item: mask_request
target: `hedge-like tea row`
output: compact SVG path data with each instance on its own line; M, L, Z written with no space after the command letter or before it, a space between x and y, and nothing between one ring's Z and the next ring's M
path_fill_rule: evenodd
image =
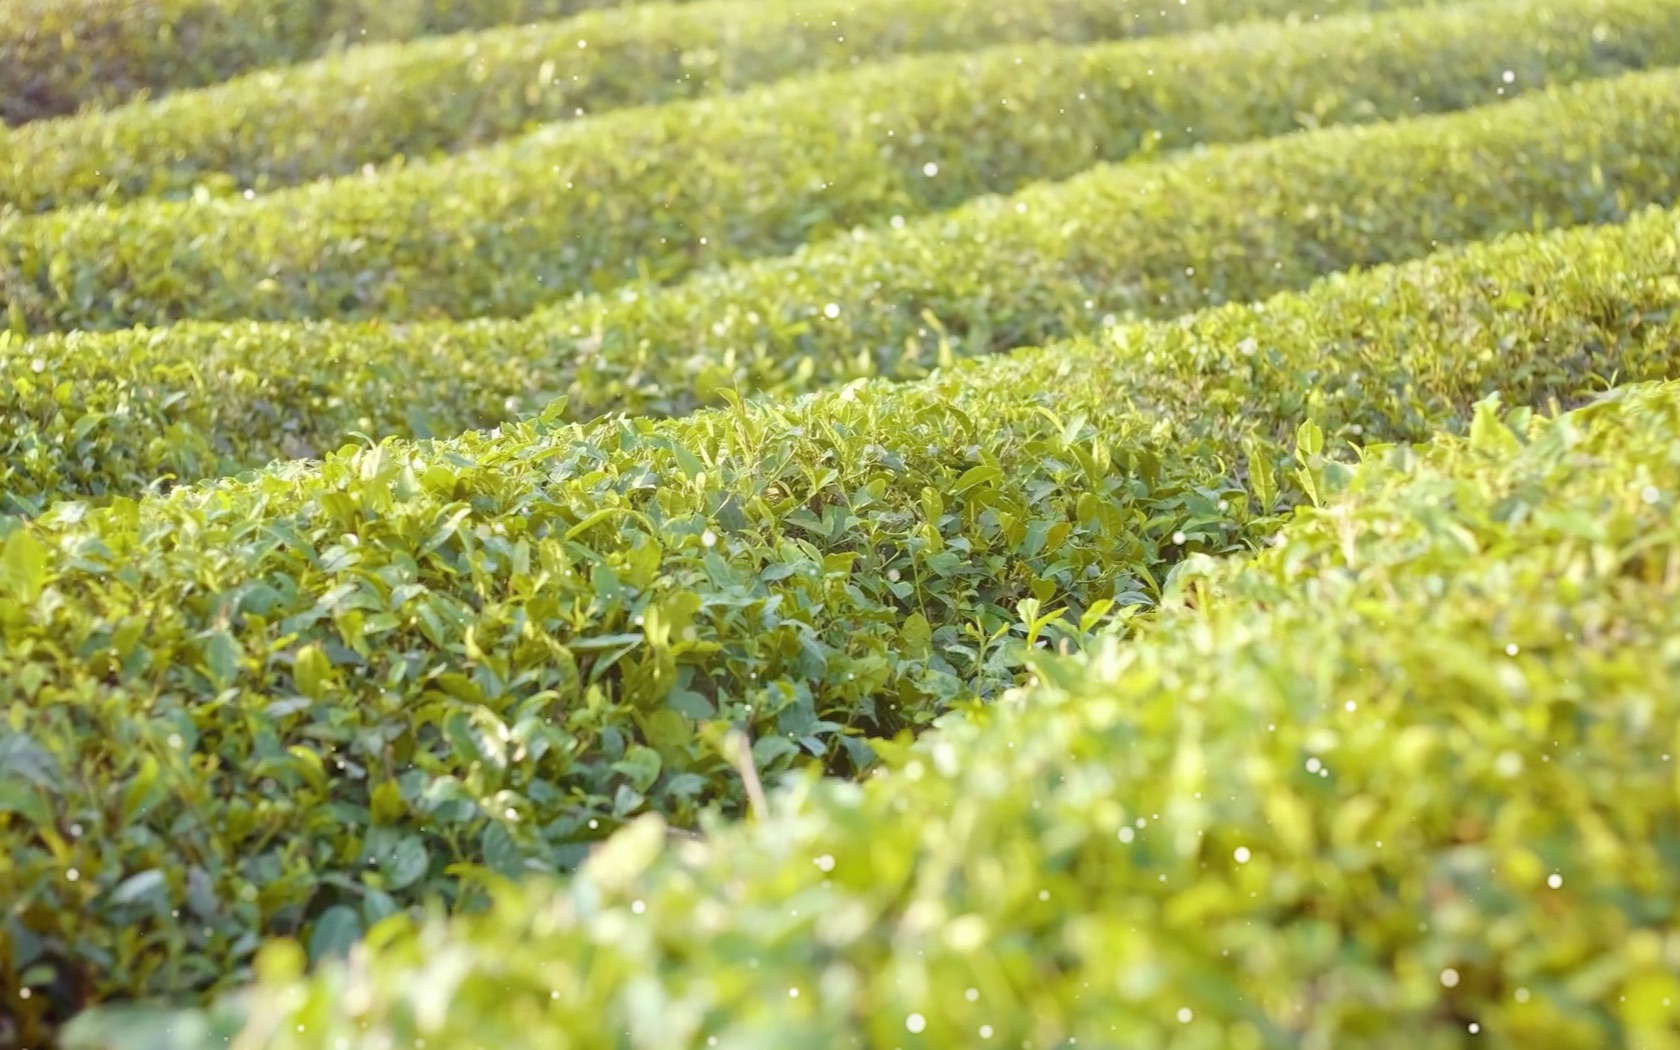
M1257 559L1199 564L1140 637L1041 668L1046 681L1010 702L946 724L868 784L805 784L768 821L717 830L708 841L667 845L652 817L615 836L568 885L510 887L490 913L415 930L397 918L365 955L298 980L302 952L281 941L260 956L266 979L248 1003L207 1017L106 1015L75 1025L70 1050L217 1050L249 1020L235 1046L250 1048L530 1048L1123 1046L1131 1050L1297 1047L1528 1048L1673 1047L1680 958L1671 910L1680 890L1680 800L1673 785L1680 728L1680 492L1680 384L1630 389L1557 421L1504 424L1493 410L1478 414L1470 436L1368 460L1328 506L1299 515Z
M1337 18L1305 29L1265 23L1186 37L1083 48L1023 47L910 60L831 77L808 78L756 94L637 110L555 128L511 144L372 179L349 179L283 191L257 201L145 202L114 210L94 207L0 222L0 284L13 325L31 330L113 327L185 319L518 314L586 287L615 285L640 273L664 281L703 265L783 251L856 223L949 207L984 191L1075 173L1098 161L1181 144L1254 138L1310 123L1352 122L1472 105L1508 93L1680 58L1680 0L1528 0L1462 9Z
M125 100L138 94L211 84L252 68L297 62L343 42L407 39L414 36L554 18L625 0L19 0L0 5L0 123L15 124Z
M869 760L868 738L921 727L954 700L996 694L1019 677L1022 638L1073 638L1117 607L1147 606L1185 553L1238 551L1264 538L1299 495L1281 466L1297 421L1311 415L1336 441L1412 439L1461 423L1469 403L1494 388L1523 403L1576 398L1602 376L1667 377L1680 359L1677 214L1653 211L1630 225L1513 241L1325 283L1311 293L1116 333L1114 345L1071 344L965 365L918 384L865 383L791 403L715 411L676 421L608 421L590 427L522 425L430 446L399 444L160 498L0 525L0 711L0 858L15 904L0 920L15 952L0 956L0 1005L34 1026L86 996L185 994L240 977L261 932L296 932L322 953L426 894L458 901L484 872L523 875L567 867L611 827L647 809L688 825L707 803L734 804L740 790L716 734L740 727L765 780L817 760L839 772Z
M35 513L54 499L133 494L160 478L192 480L339 448L353 432L441 437L539 411L555 396L569 396L566 417L585 420L608 410L676 414L719 403L728 390L794 392L879 372L903 378L933 366L943 350L966 357L1091 330L1107 315L1173 315L1225 300L1249 300L1299 286L1330 270L1421 256L1436 246L1547 224L1609 221L1642 204L1680 201L1680 73L1657 73L1597 83L1463 114L1364 129L1333 129L1151 165L1104 170L886 232L627 296L610 295L540 313L528 320L409 326L355 325L181 324L165 330L52 336L0 349L0 373L14 377L0 399L0 513Z
M543 123L635 104L657 103L738 89L785 76L846 68L864 59L1044 39L1073 43L1186 31L1249 18L1302 12L1300 0L1211 0L1146 9L1105 0L1034 0L1002 6L980 0L822 0L793 5L746 0L720 0L681 7L638 6L589 14L562 22L353 50L307 66L264 72L206 89L68 120L40 122L14 132L0 154L0 210L45 211L71 204L154 195L180 197L200 188L219 193L269 189L360 169L362 165L483 145ZM1407 0L1313 0L1313 14L1408 5Z

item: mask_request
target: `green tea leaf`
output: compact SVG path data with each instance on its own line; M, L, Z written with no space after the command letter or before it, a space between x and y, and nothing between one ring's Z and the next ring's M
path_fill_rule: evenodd
M424 877L429 867L429 856L425 846L419 837L410 834L399 840L395 848L379 869L385 877L385 889L392 892L398 891L413 885Z
M133 903L163 892L167 887L167 877L161 869L150 869L125 879L114 888L111 894L111 902L119 906Z
M485 865L502 876L509 878L517 878L525 874L525 855L505 826L499 823L490 823L482 835L481 849Z
M321 914L315 921L308 942L308 954L311 965L317 965L325 959L345 956L362 935L362 924L355 910L345 905L334 905Z
M981 485L989 484L1001 478L1002 473L996 466L982 465L970 469L961 476L950 489L951 493L959 495Z
M294 657L293 668L294 681L299 692L312 699L320 699L324 696L326 684L331 674L331 665L326 655L318 645L310 644L300 648Z
M0 547L0 596L26 605L34 602L40 597L47 580L47 551L26 527L12 532Z

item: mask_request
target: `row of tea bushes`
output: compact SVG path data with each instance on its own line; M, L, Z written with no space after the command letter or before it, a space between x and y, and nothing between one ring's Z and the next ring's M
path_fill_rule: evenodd
M720 403L730 390L790 393L873 374L912 378L946 358L973 356L1097 329L1107 316L1170 316L1213 303L1259 299L1337 269L1419 257L1435 247L1534 227L1615 220L1643 204L1680 201L1680 74L1660 72L1589 84L1466 113L1366 128L1326 130L1147 165L1110 168L884 231L696 278L685 284L586 299L515 321L432 324L181 324L165 329L49 336L0 348L0 489L0 512L33 514L57 498L107 498L333 450L359 434L440 437L541 412L554 397L567 396L562 418L586 419L607 411L673 415Z
M556 18L623 0L25 0L0 6L0 124L16 124L116 103L144 92L156 93L214 83L249 69L297 62L342 43L404 39L421 35Z
M254 201L146 202L0 220L0 294L12 326L28 331L111 328L183 320L516 315L583 289L609 287L639 276L663 282L708 265L788 251L825 234L953 206L980 193L1074 174L1100 161L1144 155L1173 146L1267 137L1310 123L1359 122L1469 106L1545 85L1680 60L1680 0L1523 0L1447 10L1347 16L1304 27L1249 25L1190 36L1078 48L1025 45L957 56L939 55L800 80L752 94L633 110L549 129L513 142L373 178L350 178L282 191Z
M732 812L742 795L727 730L750 736L753 766L768 784L795 768L859 771L886 737L923 728L942 710L1018 683L1031 644L1078 644L1092 628L1153 605L1186 554L1240 552L1264 541L1287 510L1332 481L1309 454L1304 476L1288 469L1296 424L1310 417L1322 431L1306 452L1462 428L1473 402L1495 389L1517 403L1574 402L1606 375L1635 380L1670 376L1680 355L1675 212L1650 212L1629 225L1518 239L1324 282L1310 292L965 365L915 384L863 383L790 402L711 411L683 420L519 425L432 445L397 444L96 511L65 504L36 522L0 521L0 866L12 903L0 919L0 1007L33 1032L85 1002L200 992L244 978L261 934L295 934L322 956L424 898L468 902L485 880L566 869L611 828L650 810L684 827L715 805Z
M617 834L568 885L508 887L488 914L421 927L397 917L376 930L366 951L300 979L303 954L292 941L264 949L256 994L206 1015L97 1015L75 1025L70 1050L221 1050L229 1036L251 1050L532 1048L1124 1046L1133 1050L1246 1050L1290 1046L1596 1050L1609 1045L1673 1050L1680 950L1671 907L1680 892L1680 799L1673 784L1680 737L1680 492L1680 385L1632 388L1557 421L1504 424L1492 410L1478 412L1468 438L1372 457L1323 508L1302 512L1257 559L1197 563L1140 636L1076 661L1046 661L1026 695L946 723L866 784L801 783L765 821L718 829L703 842L669 842L655 817Z
M1179 32L1262 16L1313 15L1410 5L1404 0L1220 0L1145 9L1108 0L1033 0L1001 6L981 0L813 0L795 6L750 0L717 0L678 7L639 5L591 13L561 22L354 49L305 66L261 72L209 88L65 120L39 122L11 133L0 150L0 210L42 211L101 200L267 190L320 177L342 175L401 156L409 159L479 146L577 115L736 90L787 76L847 68L859 62L918 52L967 50L1017 41L1047 40L1074 43Z

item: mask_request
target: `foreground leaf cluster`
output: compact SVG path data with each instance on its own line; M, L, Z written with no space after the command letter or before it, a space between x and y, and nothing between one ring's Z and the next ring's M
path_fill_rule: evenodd
M1440 439L1417 452L1385 449L1325 486L1325 505L1299 513L1260 557L1187 564L1155 618L1132 638L1076 662L1047 662L1031 689L980 712L952 716L868 783L804 782L767 821L718 830L708 841L667 845L657 817L614 837L567 885L507 888L487 915L442 923L391 919L350 960L299 979L302 952L283 941L264 951L256 992L210 1016L83 1019L70 1045L215 1047L243 1021L242 1047L463 1047L869 1046L1387 1047L1672 1045L1680 943L1669 921L1676 892L1680 649L1680 384L1626 389L1552 423L1479 407L1467 439Z

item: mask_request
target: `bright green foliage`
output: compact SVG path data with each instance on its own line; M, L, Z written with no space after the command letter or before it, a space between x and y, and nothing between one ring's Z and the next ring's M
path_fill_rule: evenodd
M217 1047L239 1012L252 1020L238 1045L255 1048L568 1048L823 1047L1125 1046L1130 1049L1320 1047L1673 1048L1680 948L1671 913L1680 885L1680 800L1675 786L1680 716L1680 385L1628 389L1554 422L1502 422L1492 407L1478 413L1469 438L1374 456L1346 480L1326 474L1328 505L1299 514L1259 558L1189 565L1159 615L1132 638L1077 661L1043 662L1043 681L1020 697L946 722L867 784L801 784L768 821L717 830L707 841L666 845L656 817L612 838L568 886L507 889L489 914L414 930L396 918L355 961L297 980L301 952L281 941L260 960L268 978L243 1011L144 1024L119 1014L80 1025L71 1048Z
M1315 123L1350 122L1462 107L1553 81L1591 77L1680 58L1680 0L1529 0L1445 11L1345 17L1303 27L1260 24L1193 36L1083 48L1025 46L891 63L842 75L808 78L755 94L636 110L546 129L522 140L372 179L354 178L286 190L255 201L144 202L117 209L93 207L0 222L0 286L13 326L31 330L117 327L182 319L516 315L584 288L611 286L640 274L662 282L708 264L779 252L856 224L949 207L982 192L1075 173L1094 163L1191 143L1248 139ZM798 149L785 148L789 128L799 128Z
M9 0L0 7L0 123L11 124L70 113L86 106L114 103L141 93L210 84L250 68L295 62L342 43L404 39L419 35L557 17L623 0Z
M443 436L540 411L553 396L568 396L567 417L583 420L609 410L676 414L719 402L729 390L795 392L868 374L916 376L947 355L970 356L1096 329L1106 315L1173 315L1213 302L1259 298L1305 284L1324 271L1427 255L1431 247L1539 225L1615 219L1642 203L1680 200L1680 75L1665 72L1607 81L1467 113L1362 129L1334 129L1149 165L1106 169L885 232L700 277L678 286L602 296L512 321L419 325L182 324L168 329L46 337L0 349L0 422L0 511L33 513L52 498L132 493L160 478L197 479L339 448L353 433Z
M1602 389L1679 375L1680 0L1181 0L714 0L575 15L587 0L0 0L0 120L163 91L118 111L0 128L0 1050L224 1050L244 1018L243 1050L918 1046L1679 1048L1680 942L1673 915L1680 845L1680 386ZM411 41L454 29L564 16L570 21ZM319 54L313 65L226 77ZM61 1048L61 1022L94 1005Z
M485 871L515 876L564 869L611 828L649 808L687 825L705 802L738 800L737 778L715 744L729 727L751 735L756 768L771 781L797 765L849 769L871 758L863 738L922 727L955 700L993 696L1019 679L1025 639L1075 641L1107 615L1153 604L1171 567L1189 553L1242 551L1272 533L1279 514L1334 479L1310 463L1299 484L1287 470L1296 423L1313 418L1333 451L1345 441L1414 440L1465 422L1470 403L1496 388L1517 402L1573 401L1610 373L1629 379L1669 376L1679 358L1676 214L1654 211L1628 226L1511 241L1325 283L1310 293L983 362L911 385L867 383L787 404L720 410L673 422L609 421L588 427L524 424L431 446L385 445L375 450L91 512L72 505L5 527L0 642L0 884L17 904L3 921L14 952L0 990L28 971L46 988L85 987L91 996L184 994L243 976L259 932L296 932L320 954L406 904L435 893L455 901ZM5 1007L42 1016L46 993ZM878 860L889 869L915 855L892 846Z
M1180 32L1248 18L1411 6L1406 0L1201 0L1146 9L1109 0L1033 0L1002 5L983 0L817 0L794 4L718 0L679 7L644 5L594 12L561 22L350 50L310 65L262 72L214 87L16 130L0 153L0 210L44 211L77 203L152 195L262 191L322 176L345 174L399 155L411 158L482 145L547 122L634 104L668 102L920 51L965 50L1014 41L1050 40L1069 43Z

